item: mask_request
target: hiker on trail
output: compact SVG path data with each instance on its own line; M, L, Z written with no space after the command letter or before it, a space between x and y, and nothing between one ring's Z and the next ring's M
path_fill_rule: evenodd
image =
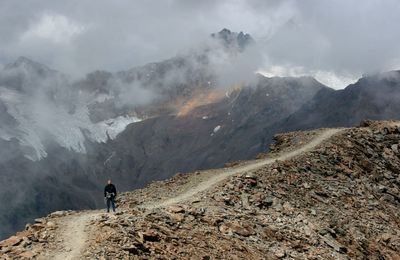
M111 211L110 210L110 204L112 207L114 213L115 211L115 198L117 194L116 187L111 182L111 180L108 180L108 184L105 186L104 191L104 195L106 202L107 208L107 212Z

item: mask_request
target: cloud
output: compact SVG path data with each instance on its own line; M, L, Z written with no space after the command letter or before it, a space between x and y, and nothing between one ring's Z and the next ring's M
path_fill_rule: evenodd
M216 77L217 82L216 83L219 88L228 88L238 84L248 83L256 79L255 73L262 64L262 57L260 54L260 47L254 43L246 47L243 52L232 53L228 51L220 45L213 45L213 51L209 53L208 57L210 62L209 66Z
M294 77L311 76L325 85L335 89L340 89L344 88L349 85L356 82L359 78L359 76L348 73L341 74L333 71L316 70L312 70L302 67L291 65L285 66L271 66L267 69L261 69L257 71L259 73L267 77Z
M318 0L259 0L247 1L243 0L199 1L188 0L146 1L142 0L130 1L126 0L110 1L103 0L93 1L58 1L42 0L30 1L22 5L20 1L4 0L0 4L0 63L7 63L22 55L27 56L67 73L78 76L97 69L116 71L168 58L195 45L208 37L210 33L218 31L225 27L235 31L242 31L250 33L260 46L260 56L263 60L261 68L267 70L274 66L286 67L290 71L290 66L303 68L304 72L325 71L339 76L349 74L353 77L379 70L397 69L400 64L400 32L395 28L400 10L400 2L396 0L367 0L363 1L353 0L322 1Z
M26 41L28 42L36 39L41 39L48 40L55 43L62 44L66 44L70 43L73 38L80 34L84 32L85 29L84 26L80 25L69 19L65 16L56 14L45 14L40 17L38 22L33 24L27 31L23 33L21 37L21 41Z
M400 39L400 32L394 28L400 12L400 2L391 0L385 1L368 0L361 3L355 0L343 1L317 1L307 0L296 2L296 13L289 22L277 30L271 35L266 43L267 55L264 67L275 66L300 67L306 72L312 72L323 71L336 74L337 76L349 74L354 77L367 73L385 70L399 69L400 46L396 44Z
M118 101L117 105L122 106L138 106L145 105L149 103L154 100L158 96L152 90L146 89L140 81L134 81L130 83L126 83L119 80L115 80L109 84L115 89L116 89L118 93L116 97Z

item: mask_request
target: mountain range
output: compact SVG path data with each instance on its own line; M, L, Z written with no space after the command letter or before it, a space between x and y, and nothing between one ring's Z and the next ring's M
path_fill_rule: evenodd
M139 188L153 181L166 179L180 172L188 172L222 166L229 162L254 158L260 153L267 151L276 133L325 127L355 126L365 119L399 119L400 71L393 71L366 76L342 90L331 89L311 77L267 77L255 75L254 80L221 87L220 69L240 59L255 42L250 35L226 30L213 34L208 44L167 60L117 72L97 71L87 74L85 78L76 80L67 75L24 57L19 58L13 63L6 65L0 73L0 179L3 186L0 192L0 238L10 235L34 218L59 209L97 208L102 206L102 191L105 181L110 177L121 191Z

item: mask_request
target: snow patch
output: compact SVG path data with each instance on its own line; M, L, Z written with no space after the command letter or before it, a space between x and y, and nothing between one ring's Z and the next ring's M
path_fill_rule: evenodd
M106 133L111 139L115 139L119 133L123 132L128 125L132 123L138 122L141 120L135 117L123 116L119 116L119 117L103 121L96 124L101 133ZM108 140L100 140L104 142Z

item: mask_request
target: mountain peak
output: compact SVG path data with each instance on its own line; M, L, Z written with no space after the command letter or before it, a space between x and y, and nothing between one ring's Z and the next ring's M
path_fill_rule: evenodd
M211 34L211 37L218 40L222 42L224 46L228 48L235 47L239 49L239 50L243 50L245 48L250 44L254 42L254 40L249 33L243 33L241 30L239 33L235 32L233 32L227 28L223 28L220 32Z
M51 69L45 65L28 58L24 56L19 56L15 62L7 64L4 68L6 70L20 69L28 71L28 72L37 74L41 76L47 76L47 75L56 73L57 71Z
M6 65L5 68L9 69L16 68L24 67L26 68L30 67L31 68L35 68L39 69L39 68L50 71L51 69L46 66L47 65L42 64L24 56L20 56L13 62Z
M34 61L24 56L19 56L21 57L18 57L16 61L14 62L16 63L20 63L18 64L25 63L35 63Z

